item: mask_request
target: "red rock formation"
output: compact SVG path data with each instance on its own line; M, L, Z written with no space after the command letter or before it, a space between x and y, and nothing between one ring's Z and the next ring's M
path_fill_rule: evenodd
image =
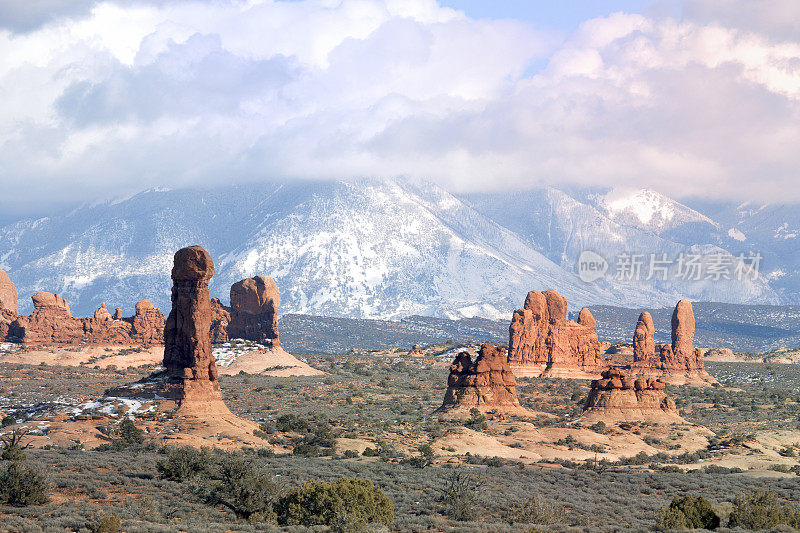
M653 355L647 354L652 341L652 319L646 311L641 315L634 334L634 362L628 367L632 374L643 376L658 377L670 383L711 384L716 381L705 370L701 351L693 347L693 339L695 327L695 321L691 303L687 300L681 300L676 306L672 316L672 345L653 345Z
M210 335L212 343L223 343L229 341L228 330L228 325L231 319L230 308L226 307L216 298L211 298L211 308L212 318Z
M211 348L210 334L211 324L211 307L208 286L209 281L214 273L214 265L208 253L201 246L191 246L180 250L175 254L172 272L173 285L171 298L172 309L167 319L164 334L165 341L164 366L168 374L188 380L217 382L217 370Z
M419 345L414 345L409 353L409 356L414 357L424 357L425 353L421 350Z
M0 268L0 341L5 339L9 331L10 325L18 316L18 295L15 286L5 271Z
M452 363L448 380L448 387L442 407L436 412L444 412L452 410L468 411L474 407L484 411L496 410L500 412L524 411L519 404L516 391L516 382L513 374L507 363L507 354L505 349L488 344L483 344L474 363L468 352L461 352Z
M74 344L83 342L85 338L82 321L72 316L68 303L60 295L44 292L39 292L32 296L34 311L32 315L20 316L9 326L9 336L17 338L27 343L49 343Z
M633 379L629 377L619 368L613 367L602 372L601 379L592 381L590 393L586 403L585 409L595 415L607 415L612 418L620 416L626 419L638 418L643 419L660 419L665 415L669 418L678 419L677 409L673 400L666 395L664 382L658 379L644 378Z
M278 287L270 276L260 275L252 278L247 278L236 283L230 288L231 309L228 327L228 337L245 339L278 347L279 341L277 312L280 302Z
M655 356L655 349L654 336L655 330L651 314L645 311L640 314L635 330L633 340L633 349L634 361L643 361Z
M131 320L132 327L131 336L131 341L148 345L161 344L164 342L164 330L166 321L164 316L160 309L154 307L150 301L146 300L140 300L135 307L135 314Z
M105 302L102 302L101 307L96 310L94 314L94 320L99 321L108 321L113 320L112 316L106 307Z
M585 378L597 376L603 363L598 338L595 330L596 322L588 309L582 309L577 323L567 319L567 300L551 289L541 293L533 290L527 296L524 307L515 312L510 327L508 362L517 376L542 376Z

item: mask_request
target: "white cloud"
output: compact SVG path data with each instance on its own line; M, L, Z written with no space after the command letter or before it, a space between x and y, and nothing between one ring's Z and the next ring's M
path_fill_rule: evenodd
M418 176L433 179L460 190L526 186L538 182L647 186L678 197L694 194L779 200L800 199L800 189L795 185L800 164L800 39L788 40L717 17L681 20L620 13L586 22L557 47L547 33L515 20L474 20L429 0L311 0L292 2L230 0L209 2L109 2L43 22L27 33L0 32L0 182L7 194L0 198L0 209L13 203L71 201L147 187L270 177ZM531 74L530 65L545 60L546 68Z

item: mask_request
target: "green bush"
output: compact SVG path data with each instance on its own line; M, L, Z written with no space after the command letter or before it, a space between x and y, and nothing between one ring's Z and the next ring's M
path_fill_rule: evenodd
M685 496L680 498L674 498L670 504L662 508L659 512L656 525L660 528L674 530L697 529L705 529L709 530L716 529L720 524L720 518L715 512L710 502L701 496Z
M382 524L388 526L394 521L394 504L379 488L374 486L371 481L349 478L342 478L333 482L312 481L291 490L279 499L275 507L279 523L283 525L328 525L334 532L363 531L368 524Z
M212 505L221 505L232 511L237 518L249 520L271 520L275 518L272 508L278 494L278 488L273 481L273 476L266 471L261 463L250 457L245 456L239 452L219 452L219 458L211 474L210 479L201 489L207 502Z
M45 503L50 500L48 495L49 485L44 475L38 469L20 461L10 461L0 467L0 502L19 506L36 505Z
M769 491L762 491L758 490L738 495L735 499L733 508L729 518L728 528L740 527L744 529L757 530L770 529L780 525L787 525L794 528L800 528L800 511L787 504L780 503L776 495Z
M159 475L163 479L167 479L180 482L188 480L200 475L208 474L211 467L212 456L207 447L200 450L187 446L185 447L170 447L165 449L166 457L158 461L156 465Z
M145 441L144 431L137 427L131 419L127 418L121 422L119 429L119 437L125 444L132 445L141 444Z
M478 431L487 429L488 426L485 415L478 410L479 409L473 407L470 411L470 417L465 423L466 426Z

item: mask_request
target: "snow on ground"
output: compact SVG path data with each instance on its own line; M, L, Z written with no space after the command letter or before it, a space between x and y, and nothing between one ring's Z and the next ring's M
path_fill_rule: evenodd
M216 360L217 365L221 367L226 367L235 362L237 358L244 354L253 351L265 350L269 349L265 346L254 342L241 339L233 339L230 341L213 347L212 352Z

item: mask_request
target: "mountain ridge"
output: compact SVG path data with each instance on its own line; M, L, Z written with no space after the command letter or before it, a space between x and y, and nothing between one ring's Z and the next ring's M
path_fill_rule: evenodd
M163 310L169 302L169 267L174 251L189 244L203 244L216 260L217 274L211 284L212 295L227 301L229 284L251 275L268 273L277 280L284 302L279 312L363 318L395 319L416 314L452 318L473 316L504 317L521 305L528 290L557 289L569 299L570 306L623 304L641 308L673 305L679 298L736 303L800 304L800 277L785 239L765 249L771 263L766 276L785 271L775 279L681 283L671 280L618 281L610 273L592 284L581 281L576 270L577 256L586 249L610 258L630 250L676 255L690 251L733 255L740 250L753 249L754 233L763 240L785 225L782 235L789 235L800 222L800 209L776 205L735 217L720 207L714 222L712 205L704 208L711 216L651 191L631 193L636 210L651 202L662 213L676 213L665 226L630 219L627 200L607 211L608 191L569 192L551 187L511 193L452 194L435 185L398 180L352 181L280 181L202 189L153 189L112 200L81 206L63 215L18 221L0 228L0 267L8 271L19 291L21 312L31 311L29 296L40 289L64 295L77 315L90 315L102 302L128 310L138 299L149 299ZM728 226L749 235L746 242L727 237ZM645 201L637 204L636 195L645 195Z

